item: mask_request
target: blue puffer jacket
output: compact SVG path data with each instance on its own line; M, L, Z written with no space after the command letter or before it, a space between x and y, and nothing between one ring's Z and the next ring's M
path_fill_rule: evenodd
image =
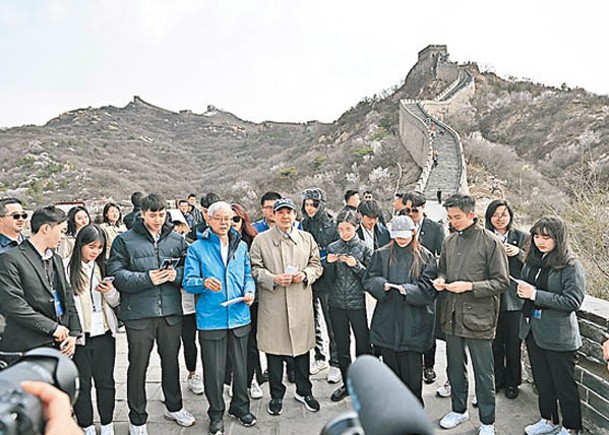
M255 293L255 283L251 273L251 268L247 245L241 241L241 236L233 228L229 234L229 245L228 266L224 265L221 253L219 237L208 228L202 233L198 233L198 240L188 248L184 272L183 287L185 291L197 295L195 308L198 330L207 330L231 329L250 324L250 309L243 301L223 308L221 303L237 297L243 296L247 293ZM203 282L210 277L218 279L222 284L222 291L214 292L204 287Z

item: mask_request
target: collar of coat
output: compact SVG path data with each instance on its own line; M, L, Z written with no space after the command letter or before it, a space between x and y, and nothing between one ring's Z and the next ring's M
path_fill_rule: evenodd
M299 236L297 236L300 232L298 229L293 227L290 233L286 237L286 233L282 232L276 224L269 232L272 234L273 240L273 244L278 247L282 240L289 240L295 244L298 245Z
M145 225L143 220L139 220L135 222L133 227L133 231L146 237L152 242L155 243L152 234L150 233ZM169 222L165 222L161 229L159 241L163 239L168 236L167 235L171 234L173 230L172 226Z

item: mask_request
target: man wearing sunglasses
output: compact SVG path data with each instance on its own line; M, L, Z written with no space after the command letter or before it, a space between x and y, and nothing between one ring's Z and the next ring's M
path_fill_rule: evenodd
M0 254L1 254L22 243L25 239L22 233L25 225L28 214L23 210L21 201L14 198L0 199Z

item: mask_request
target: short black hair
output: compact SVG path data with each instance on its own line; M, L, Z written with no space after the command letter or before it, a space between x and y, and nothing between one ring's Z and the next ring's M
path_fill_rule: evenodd
M358 190L350 189L345 192L344 197L345 202L348 202L351 197L359 194L359 192Z
M34 211L31 220L31 225L32 233L35 234L39 232L40 228L44 225L48 224L54 226L62 223L67 220L67 216L65 212L59 208L52 205L41 207Z
M265 201L275 201L282 198L281 194L275 191L266 191L262 196L260 200L260 205L263 206Z
M8 205L15 204L22 205L21 201L15 198L5 198L0 200L0 216L4 216L7 212L6 206Z
M194 193L190 193L187 197L187 198L191 198L192 197L196 198L196 194Z
M343 209L339 213L336 219L337 225L341 223L346 222L356 227L360 224L361 220L358 214L354 210Z
M131 194L131 202L134 207L140 208L141 206L141 201L144 196L143 192L137 191Z
M165 210L167 206L165 201L159 194L152 193L142 198L141 203L141 208L142 212L150 211L155 212Z
M406 205L406 202L409 201L411 202L413 207L419 207L426 204L426 198L424 194L424 193L417 191L412 191L405 193L402 197L402 201L403 205Z
M374 218L374 217L379 218L382 216L382 211L380 206L376 200L363 200L359 205L357 211L363 216Z
M466 213L471 213L475 212L475 200L472 196L465 194L457 193L452 195L447 199L445 201L443 205L445 209L452 208L457 208Z
M201 198L200 203L201 207L208 209L213 203L220 201L220 196L213 192L210 192L206 194Z

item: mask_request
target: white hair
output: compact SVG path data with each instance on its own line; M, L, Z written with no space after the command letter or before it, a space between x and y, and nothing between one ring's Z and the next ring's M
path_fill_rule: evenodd
M230 204L224 201L217 201L210 205L208 209L208 216L211 217L218 211L221 210L225 210L232 214L233 212L232 208Z

